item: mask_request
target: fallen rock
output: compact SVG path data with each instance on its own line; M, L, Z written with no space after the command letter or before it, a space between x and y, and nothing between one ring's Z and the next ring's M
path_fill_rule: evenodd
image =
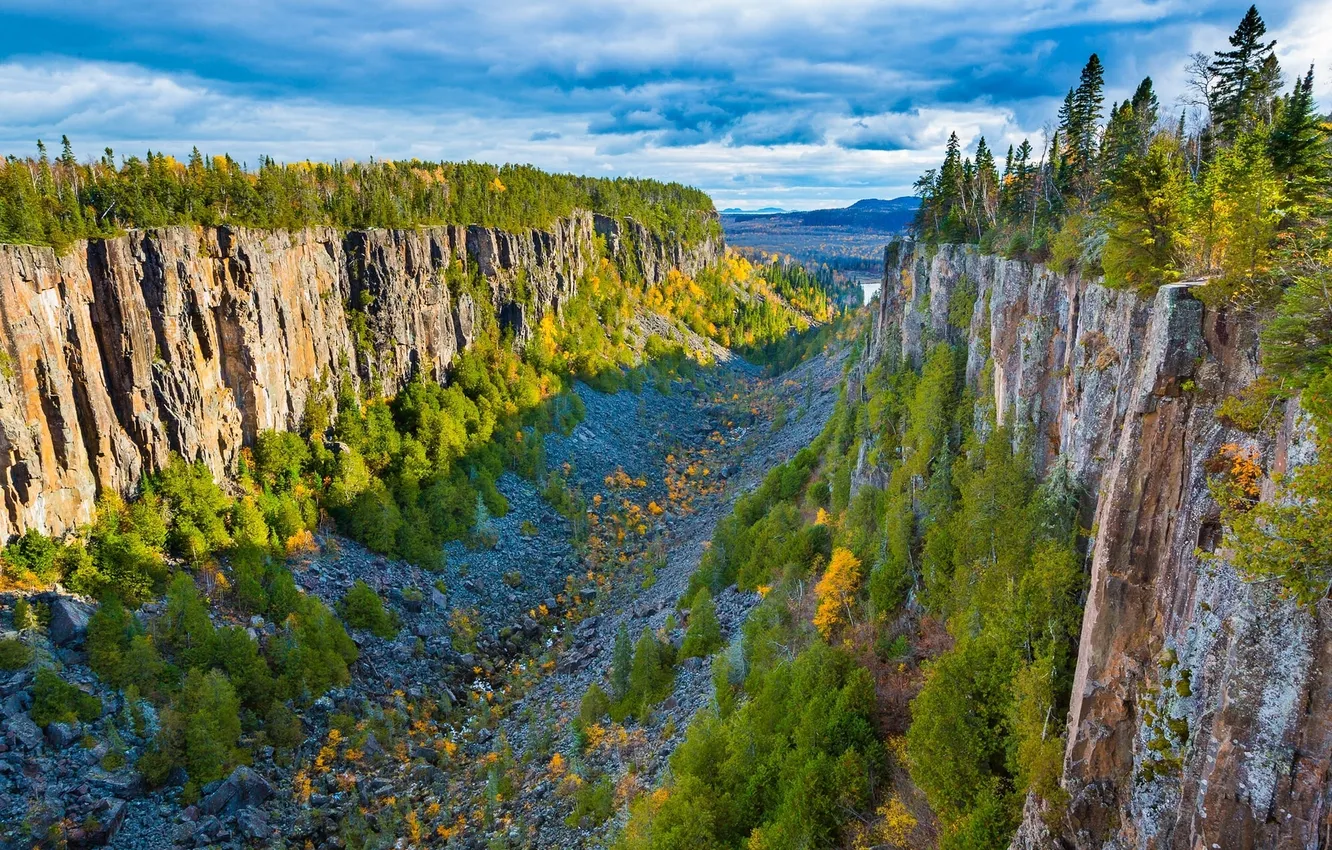
M50 605L51 618L48 633L52 643L58 646L80 644L86 635L88 623L93 611L93 607L69 597L59 596Z
M46 728L46 741L51 748L58 751L63 750L81 739L81 727L76 723L52 722Z
M244 807L258 806L273 794L273 788L266 778L247 766L242 766L237 768L217 789L205 797L200 806L200 811L208 815L217 815L223 812L231 812Z
M21 748L27 750L34 750L41 746L43 738L41 730L31 718L25 713L21 713L10 718L7 722L10 729L14 733Z
M252 807L247 807L240 810L237 816L237 831L243 837L254 840L260 840L267 837L271 832L266 816L263 811Z
M115 838L123 825L127 809L126 801L114 798L104 798L95 804L89 816L80 828L70 833L68 843L70 847L91 847L105 845Z

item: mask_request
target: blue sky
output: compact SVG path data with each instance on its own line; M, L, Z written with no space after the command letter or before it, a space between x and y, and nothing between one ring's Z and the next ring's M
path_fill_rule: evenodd
M1089 53L1099 52L1106 66L1109 100L1125 97L1145 74L1153 76L1165 105L1180 109L1188 53L1221 48L1248 4L1135 0L965 2L816 2L711 0L592 0L432 3L423 0L190 3L133 0L0 2L0 153L28 153L39 136L52 145L67 133L81 156L161 150L183 157L193 147L250 161L263 153L282 160L410 157L528 162L553 170L675 179L707 189L720 206L810 208L909 193L914 177L937 162L952 129L970 146L983 133L998 152L1029 135L1036 144ZM1332 107L1332 0L1259 5L1289 76L1315 62L1321 105Z

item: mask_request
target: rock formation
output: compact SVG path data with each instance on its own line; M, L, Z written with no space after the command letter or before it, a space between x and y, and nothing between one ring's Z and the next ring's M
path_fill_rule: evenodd
M888 252L883 290L866 359L851 376L850 391L857 392L865 371L882 358L904 357L918 363L935 340L969 344L967 381L993 404L998 420L1033 435L1037 465L1044 471L1063 464L1083 491L1084 523L1094 532L1088 555L1089 587L1069 716L1063 783L1072 800L1051 827L1031 804L1014 847L1226 848L1256 846L1313 847L1326 840L1332 749L1332 656L1327 603L1312 614L1273 596L1270 587L1244 582L1217 549L1221 531L1204 464L1227 442L1258 451L1270 476L1307 461L1312 450L1308 417L1291 401L1274 433L1256 436L1227 427L1215 417L1219 401L1250 383L1258 373L1258 344L1253 324L1204 306L1185 284L1162 287L1151 301L1081 278L955 246L914 250ZM966 321L964 292L978 295Z
M0 244L0 541L33 527L57 535L91 519L97 495L106 489L132 493L144 473L159 468L173 452L205 463L220 478L232 469L240 449L263 429L297 429L313 396L327 396L344 376L391 394L418 370L442 379L455 354L473 341L477 298L485 298L520 343L546 312L558 314L597 255L596 233L606 239L622 269L650 283L662 280L672 265L691 273L719 257L723 245L711 239L692 246L661 239L641 225L578 212L545 231L508 232L478 226L342 232L321 227L292 232L223 228L171 227L78 244L60 256L49 248Z

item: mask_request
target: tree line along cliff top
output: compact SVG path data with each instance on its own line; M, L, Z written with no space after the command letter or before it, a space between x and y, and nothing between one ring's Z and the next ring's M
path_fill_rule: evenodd
M580 208L616 218L632 217L656 233L691 244L721 233L714 206L707 193L681 184L634 178L598 178L549 173L528 165L379 160L332 163L281 163L264 156L254 169L226 155L205 158L196 147L185 164L160 151L118 159L109 147L99 159L79 162L68 139L62 138L62 152L53 159L39 140L36 157L9 156L0 162L0 242L63 246L75 240L110 236L126 229L181 225L237 225L286 230L322 224L343 228L406 228L443 224L480 225L510 230L543 229Z

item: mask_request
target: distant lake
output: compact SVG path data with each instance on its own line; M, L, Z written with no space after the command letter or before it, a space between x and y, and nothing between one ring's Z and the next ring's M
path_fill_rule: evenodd
M867 305L880 290L882 282L876 281L872 283L861 282L861 286L863 291L863 303Z

